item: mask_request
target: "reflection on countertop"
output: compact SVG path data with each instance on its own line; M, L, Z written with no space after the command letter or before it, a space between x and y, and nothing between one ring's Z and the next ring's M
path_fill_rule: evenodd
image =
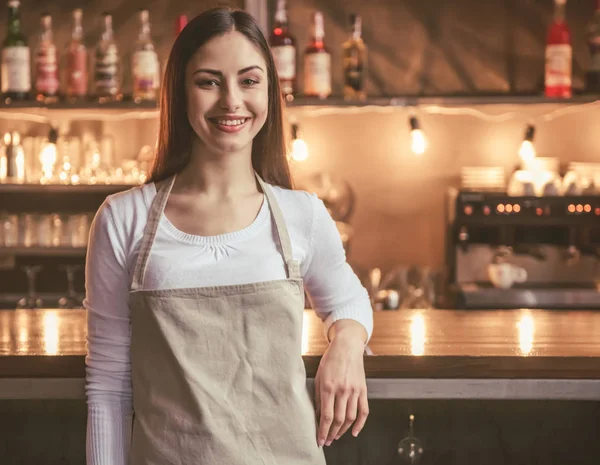
M517 378L600 379L600 312L591 311L521 310L449 310L429 309L379 312L374 313L375 331L368 345L373 354L365 356L365 369L370 378L439 378ZM85 377L86 333L86 310L41 309L37 310L0 310L0 377ZM309 376L314 375L319 361L327 346L322 323L311 310L305 310L303 317L302 352Z

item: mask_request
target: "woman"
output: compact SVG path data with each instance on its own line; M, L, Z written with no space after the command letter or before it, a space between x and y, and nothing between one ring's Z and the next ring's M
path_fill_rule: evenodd
M368 412L362 350L372 331L372 313L367 294L347 263L339 235L322 202L313 195L293 190L285 155L280 91L272 57L266 41L252 18L244 12L213 8L197 17L180 33L169 56L161 101L160 129L156 162L148 184L108 197L95 217L90 239L86 275L88 326L87 387L88 403L87 465L111 464L254 465L262 464L311 465L324 464L322 445L329 445L351 427L355 436L363 428ZM315 379L316 414L307 389L301 346L305 286L317 314L324 320L330 342Z

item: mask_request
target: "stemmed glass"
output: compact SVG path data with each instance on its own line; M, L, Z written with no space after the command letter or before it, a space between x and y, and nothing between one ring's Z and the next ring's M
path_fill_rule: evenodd
M43 304L42 300L38 296L35 287L35 283L37 275L41 270L43 266L37 265L29 265L21 267L25 271L28 281L28 292L27 296L20 299L17 303L17 309L32 309L41 308Z
M82 300L75 290L74 282L75 274L78 270L83 267L80 265L64 265L59 267L59 269L66 271L67 281L67 295L62 297L58 300L59 308L71 309L76 308L81 308L83 304L82 305Z
M399 442L397 450L400 459L400 463L405 464L416 465L420 463L424 452L423 447L419 439L414 436L414 415L409 416L409 434Z

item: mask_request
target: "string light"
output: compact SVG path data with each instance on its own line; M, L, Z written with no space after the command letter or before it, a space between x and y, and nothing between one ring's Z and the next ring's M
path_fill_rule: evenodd
M535 132L535 125L529 124L526 128L525 135L524 139L519 150L519 155L522 161L525 166L531 164L536 157L536 152L535 147L533 143Z
M426 151L428 146L428 142L420 126L419 122L415 116L411 116L409 120L411 131L411 148L414 154L418 155L422 155Z
M300 136L298 124L294 123L291 127L292 133L292 139L290 157L293 161L300 162L305 161L309 156L307 144Z

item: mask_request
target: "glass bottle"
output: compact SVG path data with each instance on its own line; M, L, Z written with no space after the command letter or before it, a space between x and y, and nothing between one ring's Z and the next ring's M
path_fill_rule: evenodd
M66 96L70 101L86 98L88 93L88 58L87 49L83 41L82 14L82 9L75 9L72 14L73 22L72 34L66 52L66 74L65 78L66 84Z
M21 32L20 14L19 10L20 6L20 0L8 0L8 31L2 46L1 75L1 89L4 98L14 100L28 100L31 89L31 75L30 52L25 35Z
M588 27L588 41L591 57L591 61L590 66L586 73L586 91L592 93L600 93L600 0L596 0L596 6L595 11Z
M57 98L59 88L57 52L53 38L52 23L52 18L49 14L45 13L41 17L41 24L42 30L38 46L34 58L35 80L35 89L38 101L46 101Z
M109 13L103 13L103 32L96 48L95 71L95 88L96 96L101 102L120 98L120 78L119 57L118 48L114 38L112 23L112 15Z
M140 31L132 62L133 88L133 95L134 101L139 102L144 100L149 101L153 101L157 100L160 80L160 68L157 54L152 41L150 31L149 12L145 8L139 12L140 26Z
M311 39L304 53L304 93L306 96L317 97L323 99L328 97L332 93L331 72L331 56L324 44L324 18L321 12L317 11L312 14L312 28Z
M270 40L271 49L278 74L281 92L284 97L288 100L292 100L296 90L296 40L291 34L288 29L288 21L286 0L278 0L274 20L274 25Z
M572 57L571 34L565 19L566 0L554 0L554 19L548 31L546 43L545 82L545 94L547 97L570 98L572 95Z
M343 65L344 87L344 98L347 100L366 100L366 94L367 51L367 47L362 37L362 21L360 16L356 14L350 14L351 34L349 38L343 45Z

